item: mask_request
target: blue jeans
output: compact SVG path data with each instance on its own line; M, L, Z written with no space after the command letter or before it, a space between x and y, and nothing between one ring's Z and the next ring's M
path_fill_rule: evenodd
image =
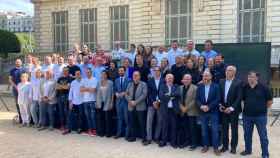
M245 149L246 151L251 153L252 151L252 139L254 127L254 125L256 125L258 133L259 134L262 151L262 155L263 157L267 157L269 156L268 147L269 142L268 140L266 124L267 126L267 116L250 117L248 116L243 115L243 125L244 131Z
M83 104L79 104L81 105L73 105L73 106L69 113L68 118L67 127L69 130L80 129L82 128L82 122Z
M203 146L208 146L210 145L209 140L209 124L210 122L211 131L212 145L214 149L218 149L219 145L219 118L218 113L205 113L207 114L202 114L200 117L201 122L202 136L202 140Z
M90 101L92 102L87 102L83 103L85 116L86 117L87 125L88 129L96 129L96 125L95 112L95 101Z
M121 136L123 132L124 131L125 131L125 135L127 138L128 134L128 105L126 101L122 98L123 99L117 99L116 105L117 115L117 136Z
M67 123L67 117L69 110L68 95L62 95L58 96L58 106L59 116L60 126L65 126Z
M31 114L34 124L34 125L38 125L39 123L39 101L34 101L33 99L30 110Z

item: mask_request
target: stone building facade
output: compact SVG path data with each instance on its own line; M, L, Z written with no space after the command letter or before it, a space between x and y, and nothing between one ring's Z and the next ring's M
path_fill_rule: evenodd
M37 48L37 52L42 52L65 51L71 48L74 43L82 43L89 44L92 48L98 44L107 49L111 49L116 41L120 41L123 47L127 48L129 43L149 45L153 46L167 44L172 40L176 39L183 43L188 39L192 39L198 43L202 43L207 39L212 39L215 43L242 42L272 42L272 64L278 62L280 55L280 0L32 0L35 10L34 25Z

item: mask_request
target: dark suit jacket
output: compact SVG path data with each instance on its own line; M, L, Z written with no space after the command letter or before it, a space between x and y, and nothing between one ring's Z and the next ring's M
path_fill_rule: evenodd
M205 85L203 84L199 84L198 87L197 91L196 100L197 105L199 108L203 105L209 105L207 106L211 109L206 113L218 112L219 111L220 95L220 90L219 85L216 84L212 82L210 86L209 92L207 100L205 98ZM201 111L202 113L202 114L206 112Z
M241 108L242 90L242 81L238 79L235 79L233 80L228 92L227 99L226 98L227 102L226 104L224 99L225 97L225 86L226 80L224 79L220 81L220 86L221 98L221 102L223 106L228 107L233 107L235 112L240 113L242 109Z
M160 112L165 113L168 111L168 102L169 102L171 98L175 98L172 100L173 108L174 112L179 114L180 112L179 104L180 100L180 96L179 87L177 85L173 85L171 89L171 93L172 94L168 95L169 91L168 87L164 82L160 87L159 95L160 103Z
M159 94L159 90L160 86L164 83L164 79L162 78L160 78L159 86L158 89L157 89L154 77L153 77L149 79L147 83L148 89L148 95L147 100L148 106L152 106L153 102L157 100L158 99L156 99Z

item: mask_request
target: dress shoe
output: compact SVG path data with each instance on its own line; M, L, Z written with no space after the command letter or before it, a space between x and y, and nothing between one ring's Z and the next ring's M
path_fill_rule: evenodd
M128 138L127 141L130 142L135 142L136 140L136 138Z
M244 151L239 154L243 156L251 155L253 153L246 151Z
M223 147L223 148L220 149L220 152L223 153L227 151L228 149Z
M218 149L214 149L214 153L216 156L220 156L221 154L221 153Z
M38 131L42 131L47 129L47 127L42 127L38 129Z
M71 131L67 129L63 131L62 134L62 135L66 135L70 133L71 133Z
M163 147L166 146L166 143L161 141L159 144L159 147Z
M194 146L190 146L189 151L192 151L196 149L196 146L192 145Z
M205 153L209 150L207 146L204 146L201 151L201 153Z
M151 140L147 140L142 143L144 146L150 145L148 144L151 144Z
M120 137L121 136L118 135L114 136L114 139L119 139Z
M234 148L232 148L230 152L232 154L236 154L236 149Z

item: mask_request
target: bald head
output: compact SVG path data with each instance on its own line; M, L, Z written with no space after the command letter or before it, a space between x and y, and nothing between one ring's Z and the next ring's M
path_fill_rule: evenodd
M226 72L226 78L227 80L231 80L234 79L235 75L236 75L236 71L237 71L236 67L232 65L228 66L227 65Z
M187 86L191 84L192 82L192 76L189 74L185 74L182 79L181 81L183 85Z
M169 74L166 75L165 80L167 84L168 85L172 85L174 81L174 75L169 73Z

